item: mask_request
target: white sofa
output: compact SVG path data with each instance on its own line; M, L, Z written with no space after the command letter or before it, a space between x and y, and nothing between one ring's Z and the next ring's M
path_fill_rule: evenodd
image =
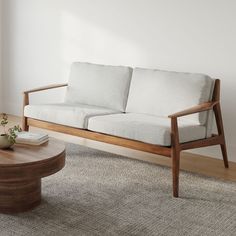
M133 68L122 66L110 66L76 62L72 66L68 84L64 84L25 91L24 124L25 131L29 125L44 127L66 133L71 133L67 130L78 130L78 136L83 136L97 140L109 142L109 137L113 140L117 137L117 141L110 142L118 145L125 146L121 140L133 141L132 147L149 145L150 148L155 146L161 149L160 154L165 154L165 150L170 150L166 156L174 157L177 146L178 152L185 149L180 145L193 144L197 144L197 140L204 140L209 141L218 136L212 136L213 112L218 110L221 118L219 103L219 95L215 86L215 80L206 75L200 74L172 72L152 69ZM35 105L29 103L29 95L30 93L52 88L67 86L64 103L45 104ZM209 145L221 144L221 147L225 148L225 153L224 158L226 167L228 165L227 158L224 135L224 133L222 138L223 126L221 121L222 128L219 128L218 140ZM169 115L184 110L184 114L177 115L177 117L168 117ZM175 185L174 196L178 196L178 186ZM173 179L174 185L178 184L178 176ZM92 133L97 134L102 134L97 138L93 138ZM178 167L177 172L179 167L179 161L174 160ZM175 121L176 119L177 129L175 129ZM88 136L84 135L86 131Z

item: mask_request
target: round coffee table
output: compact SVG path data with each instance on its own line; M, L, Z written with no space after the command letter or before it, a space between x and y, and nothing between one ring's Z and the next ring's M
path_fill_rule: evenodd
M63 168L65 164L65 147L63 143L54 139L50 139L47 143L39 146L21 145L14 145L13 150L0 150L0 213L14 213L26 211L32 209L40 204L41 200L41 178L54 174Z

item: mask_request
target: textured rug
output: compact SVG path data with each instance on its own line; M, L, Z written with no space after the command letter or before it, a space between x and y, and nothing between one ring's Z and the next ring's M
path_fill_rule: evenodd
M23 235L21 236L61 235L155 235L179 236L189 235L236 236L236 184L200 176L182 171L180 177L180 199L172 198L171 173L170 169L135 160L73 144L67 144L67 158L66 167L56 174L43 179L43 200L41 206L30 212L13 215L6 215L0 214L0 235L4 236Z

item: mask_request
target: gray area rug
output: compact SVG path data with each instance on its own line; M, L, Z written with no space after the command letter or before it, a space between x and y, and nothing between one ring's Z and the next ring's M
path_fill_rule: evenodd
M225 182L192 174L182 171L180 178L180 198L176 199L172 198L171 173L170 169L135 160L73 144L67 144L67 158L66 167L56 174L43 179L43 202L39 207L30 212L14 215L6 215L0 214L0 236L20 235L24 236L51 235L167 235L189 235L236 236L236 183Z

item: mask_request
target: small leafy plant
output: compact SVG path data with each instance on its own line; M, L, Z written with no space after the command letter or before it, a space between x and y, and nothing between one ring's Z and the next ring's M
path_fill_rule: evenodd
M0 126L1 126L3 131L0 135L0 136L4 136L7 137L8 141L12 144L14 144L17 136L17 132L21 132L22 130L20 126L19 125L15 125L14 127L7 129L8 120L8 116L4 113L2 113L0 117L1 121Z

